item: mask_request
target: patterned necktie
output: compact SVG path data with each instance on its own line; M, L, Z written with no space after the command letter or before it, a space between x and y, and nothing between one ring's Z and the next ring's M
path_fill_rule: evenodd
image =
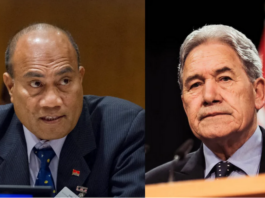
M40 168L36 181L35 186L51 186L53 189L53 195L55 195L55 188L51 172L49 168L49 165L51 161L55 155L55 153L51 147L42 149L36 149L35 147L33 148L34 152L40 160L41 161Z
M215 165L215 178L217 178L226 177L230 175L230 173L234 171L236 167L234 165L227 161L221 161Z

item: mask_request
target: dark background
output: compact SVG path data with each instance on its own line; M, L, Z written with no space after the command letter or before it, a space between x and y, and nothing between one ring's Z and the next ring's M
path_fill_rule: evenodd
M264 24L264 2L252 0L247 2L243 1L236 3L233 1L223 2L225 1L208 1L209 3L204 2L186 1L162 1L146 0L146 143L151 147L146 155L146 171L147 171L172 159L175 151L186 139L193 138L195 142L193 150L197 149L201 143L193 135L191 131L181 102L180 91L177 81L177 67L178 63L179 49L186 36L194 30L207 24L222 24L231 26L245 34L258 48L262 33Z

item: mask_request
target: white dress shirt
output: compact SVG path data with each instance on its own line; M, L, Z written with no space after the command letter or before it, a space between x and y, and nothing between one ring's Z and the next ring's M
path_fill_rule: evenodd
M262 135L259 125L251 137L227 160L229 162L241 169L241 170L236 169L235 171L231 172L231 174L227 177L235 177L246 176L246 174L249 176L254 176L258 174L259 172L260 163L262 151ZM206 179L214 179L215 177L215 172L211 173L211 171L216 164L222 160L215 155L204 143L203 146L203 150L205 158L205 175L204 175Z
M24 133L26 141L27 146L27 150L29 166L30 178L30 182L31 186L35 186L35 182L40 168L40 159L35 155L33 151L33 147L37 148L38 149L50 147L54 150L55 154L54 158L51 161L49 166L53 179L55 187L56 189L58 167L60 154L62 147L67 136L64 137L59 139L47 141L48 140L41 140L38 138L32 133L23 125Z

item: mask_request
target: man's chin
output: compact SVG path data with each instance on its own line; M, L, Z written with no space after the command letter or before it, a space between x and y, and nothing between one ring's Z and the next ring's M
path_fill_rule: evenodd
M224 126L216 127L218 126L210 127L209 126L205 129L200 129L196 134L197 137L202 140L212 140L223 139L227 138L232 134L234 130L226 126Z
M42 140L50 140L59 139L64 137L69 134L68 133L67 131L67 133L64 131L59 131L58 129L56 130L52 129L54 130L48 129L41 129L43 130L38 130L38 132L33 134L38 138Z
M231 133L229 132L220 132L216 133L208 133L200 134L199 140L200 138L202 141L211 140L209 141L214 141L223 140L229 138L229 137Z

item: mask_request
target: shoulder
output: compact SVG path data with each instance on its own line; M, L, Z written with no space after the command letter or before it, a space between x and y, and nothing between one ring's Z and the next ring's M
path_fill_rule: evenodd
M15 114L13 106L13 104L9 104L5 105L0 105L0 141L2 138L6 133L7 129L10 125L13 118Z
M168 182L169 175L171 164L172 166L172 161L170 161L155 168L149 171L145 174L145 182L146 184L163 183Z
M173 168L174 170L174 172L181 172L182 168L187 164L189 160L195 153L189 153L186 158L181 161L176 162L170 161L155 168L149 171L145 174L145 183L147 184L164 183L168 182L170 170Z
M15 113L14 111L13 104L8 104L6 105L0 105L0 134L5 132L7 127L8 127Z
M87 107L92 120L99 120L99 118L102 122L106 122L110 124L114 124L119 121L119 124L125 124L138 117L144 118L144 116L145 112L143 108L133 103L126 100L108 96L103 97L88 95L89 96L84 96L84 102Z
M122 99L114 97L108 96L101 96L103 97L91 95L87 95L85 96L84 97L84 101L88 104L90 113L93 113L93 111L98 110L112 111L119 110L126 110L138 112L144 109L141 107L129 101Z
M0 120L1 122L1 118L2 120L4 115L4 117L11 113L13 114L14 112L13 104L11 102L10 104L2 105L0 105L0 116L1 114Z
M93 128L95 133L98 133L98 131L105 134L106 133L119 136L122 134L126 136L126 135L130 134L130 131L139 131L143 131L145 120L145 112L143 108L133 103L126 100L108 96L102 97L90 95L84 97L84 108L87 108L91 119ZM137 128L140 127L140 129Z

